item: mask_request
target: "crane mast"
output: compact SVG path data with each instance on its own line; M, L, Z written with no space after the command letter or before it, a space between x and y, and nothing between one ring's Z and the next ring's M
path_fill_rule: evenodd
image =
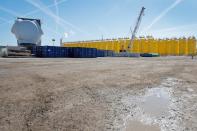
M134 30L133 30L130 42L128 46L127 52L131 51L129 50L132 49L132 46L136 36L138 30L142 19L143 14L144 16L145 7L142 7L141 12L140 10L139 18L138 16L137 20Z

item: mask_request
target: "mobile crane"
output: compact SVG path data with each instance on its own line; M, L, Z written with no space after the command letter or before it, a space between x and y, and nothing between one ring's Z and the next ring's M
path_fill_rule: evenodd
M129 53L130 50L132 50L133 43L134 41L139 28L142 18L144 15L145 9L147 8L143 7L142 8L138 17L137 20L135 27L132 33L131 39L127 49L127 53Z

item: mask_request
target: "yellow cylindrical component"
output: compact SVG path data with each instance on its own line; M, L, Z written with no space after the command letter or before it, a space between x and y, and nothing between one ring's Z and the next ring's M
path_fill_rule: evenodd
M101 47L102 49L101 44L101 42L95 42L95 48L100 49L98 50L102 50Z
M103 50L107 50L107 42L104 41L103 40L102 45Z
M159 44L158 40L154 40L155 48L154 47L154 52L159 54Z
M105 44L102 40L100 43L99 41L100 47L101 50L106 50Z
M85 42L82 42L81 45L81 47L85 48Z
M113 43L114 41L114 50L113 51L117 53L121 52L120 51L120 45L118 40L114 40Z
M90 46L89 42L86 43L86 48L89 48Z
M166 47L166 52L165 50L166 54L165 52L166 55L170 55L170 44L171 44L169 39L166 39L165 41Z
M103 43L101 42L96 43L98 44L98 48L101 50L105 50L103 48Z
M180 50L179 48L180 55L188 55L188 43L186 38L182 38L181 40L180 38L180 42L179 46L180 44Z
M148 53L148 43L146 39L145 38L141 38L140 41L140 49L141 51L139 52L144 53Z
M73 43L69 46L71 47L75 47L75 44Z
M145 39L143 46L144 46L144 53L149 53L148 41L149 43L148 39Z
M111 42L112 44L111 48L113 49L110 50L115 51L115 43L113 40Z
M64 47L70 47L70 44L64 44Z
M107 41L105 41L106 46L106 50L109 50L109 42Z
M176 44L174 39L171 39L171 55L176 56L176 52L175 54L176 50L175 48Z
M95 49L101 50L101 42L94 42L93 44L93 48L97 48Z
M154 51L154 39L152 38L148 38L147 40L146 38L147 48L148 49L144 49L148 51L146 52L145 50L145 53L153 53ZM146 47L146 46L145 45L145 47Z
M149 40L150 44L151 42L151 46L149 47L150 51L149 53L158 53L158 40L156 40L152 38L150 39Z
M169 42L169 55L174 55L174 44L173 39L170 39Z
M93 45L94 48L100 49L100 43L98 42L94 42Z
M196 39L194 38L184 39L186 38L176 39L165 39L167 40L161 39L157 40L151 37L146 38L148 39L143 38L137 39L134 40L129 51L129 52L138 53L158 53L161 55L194 55L196 52ZM113 39L115 40L98 41L94 41L78 42L74 42L76 43L70 42L64 43L64 47L77 47L96 48L102 50L111 50L115 52L120 52L120 50L125 51L129 50L128 49L128 45L130 44L130 39L121 39L117 40Z
M95 44L93 42L89 42L89 48L96 48L92 45Z
M118 40L120 44L120 51L123 52L124 52L126 48L125 45L126 47L125 40Z
M122 51L123 49L123 51L127 51L131 52L131 48L129 49L128 47L130 43L130 39L124 39L120 40L121 42L122 43L123 43Z
M175 55L178 56L180 55L179 50L180 46L179 45L179 40L177 39L174 40L175 44Z
M88 42L87 45L88 48L92 48L92 42Z
M188 43L188 39L187 39L184 41L185 45L184 43L185 47L184 45L185 55L187 55L189 54L188 50L189 46Z
M85 48L88 48L88 43L86 43L88 42L84 43Z
M186 39L184 38L180 38L179 41L179 55L182 55L180 56L185 55L185 43Z
M162 55L167 55L167 43L165 39L164 38L161 42L162 50Z
M81 43L79 43L78 42L77 47L81 47Z
M175 52L176 48L175 50L175 41L176 40L172 39L170 41L170 55L175 56L176 55Z
M192 38L188 38L188 54L191 55L195 55L196 51L196 40L193 36Z
M136 41L138 49L137 53L140 53L140 40L139 39L136 40L137 42Z
M132 52L132 47L133 47L133 45L130 45L130 48L129 48L129 44L131 43L131 40L130 39L125 39L124 41L125 41L125 49L126 51ZM133 43L132 44L133 44Z
M141 38L139 38L139 49L140 53L143 53L143 47L141 46L143 46Z
M140 43L139 39L135 39L133 42L133 46L132 44L131 48L132 46L131 51L134 53L140 53Z
M108 50L113 50L113 41L107 41L108 45Z
M92 42L92 48L96 48L99 49L99 45L98 42Z
M163 55L163 51L162 40L160 39L157 40L158 44L158 54Z

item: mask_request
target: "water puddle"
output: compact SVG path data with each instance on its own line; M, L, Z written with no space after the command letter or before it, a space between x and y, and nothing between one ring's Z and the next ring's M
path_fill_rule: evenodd
M126 130L124 131L160 131L160 130L159 126L153 125L146 125L140 122L136 121L129 121L127 125L126 126Z
M168 109L170 102L170 93L168 89L164 88L151 88L153 89L148 89L142 101L141 107L144 112L146 115L150 115L152 117L159 117L166 116L168 114L168 110L170 109Z
M130 114L124 119L125 123L124 126L126 130L127 131L166 131L170 129L177 129L177 123L179 119L178 116L176 119L176 110L174 109L178 109L177 105L172 102L177 101L173 96L174 88L176 88L179 83L179 80L175 78L166 78L168 79L164 79L160 85L156 87L144 89L145 94L139 91L139 94L126 97L122 102L126 105L130 106L131 108ZM193 90L189 89L187 89L191 92Z

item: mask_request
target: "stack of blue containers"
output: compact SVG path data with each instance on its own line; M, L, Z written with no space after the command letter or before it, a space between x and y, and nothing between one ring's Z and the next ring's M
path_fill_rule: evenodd
M36 46L33 46L31 50L31 54L36 55Z
M105 55L105 54L104 50L97 50L97 57L104 57Z
M113 57L114 56L114 52L110 50L97 50L97 57Z
M110 57L114 57L114 51L108 50L107 52L107 56Z
M33 53L36 57L47 58L96 58L97 56L97 49L95 48L81 48L65 47L48 46L34 46L32 49L32 55Z
M73 48L73 57L76 58L96 58L97 56L97 49L95 48Z
M86 48L87 52L86 50L87 54L86 53L87 58L93 58L91 57L96 58L97 56L97 49L95 48Z
M33 54L37 57L49 58L60 57L68 57L68 48L63 47L47 46L34 46L32 49L32 54Z

